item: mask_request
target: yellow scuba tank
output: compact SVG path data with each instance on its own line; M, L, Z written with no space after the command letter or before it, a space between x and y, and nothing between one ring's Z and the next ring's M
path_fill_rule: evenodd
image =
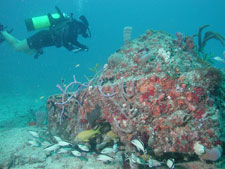
M58 7L56 7L57 13L45 15L43 16L36 17L25 19L25 24L28 31L32 31L41 29L45 28L49 28L53 23L51 22L54 22L60 19L62 19L68 16L64 13L62 13Z

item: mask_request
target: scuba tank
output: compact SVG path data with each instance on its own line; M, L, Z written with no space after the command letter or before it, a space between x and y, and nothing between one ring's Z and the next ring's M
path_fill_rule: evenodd
M62 13L58 7L56 7L57 13L44 15L45 16L41 16L25 19L25 23L27 30L28 31L32 31L41 29L46 28L48 28L54 24L58 21L59 21L66 18L68 16L64 13Z

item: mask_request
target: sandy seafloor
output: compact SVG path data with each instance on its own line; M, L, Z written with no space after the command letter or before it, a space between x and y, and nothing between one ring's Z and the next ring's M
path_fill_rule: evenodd
M28 131L31 130L36 131L43 134L42 136L48 133L46 127L39 128L33 127L22 127L20 128L4 129L0 129L0 153L1 155L0 160L0 164L5 164L6 166L10 166L10 169L42 169L40 168L49 169L97 169L95 168L107 169L116 168L115 164L105 164L100 161L97 161L95 156L92 154L87 154L87 161L81 158L75 157L71 154L58 154L56 153L50 156L47 156L42 146L37 147L33 147L27 144L28 140L33 139L31 135Z
M31 109L35 111L36 110L44 109L48 96L43 97L43 95L37 95L29 93L18 94L1 93L0 98L1 107L0 110L0 169L42 169L40 168L47 169L100 169L106 169L118 168L113 164L105 164L102 162L96 160L96 156L92 153L87 153L87 159L79 158L74 156L70 153L66 154L60 154L54 153L49 156L47 156L44 150L45 147L41 146L40 143L44 141L49 139L49 133L46 125L41 127L29 126L29 122L33 120L33 115L30 113ZM40 146L35 147L28 144L28 140L34 140L36 139ZM39 134L40 138L34 138L28 131L35 131Z
M44 149L45 147L41 145L42 142L50 140L50 134L48 130L47 125L40 127L33 126L29 126L29 122L33 120L33 114L31 114L31 110L37 110L44 109L46 105L47 96L24 93L22 94L10 94L2 93L0 96L0 101L1 105L0 110L0 169L118 169L123 168L120 164L112 163L105 163L96 160L97 155L92 152L86 154L86 159L73 156L71 152L64 154L52 153L51 155L47 155ZM37 140L39 146L32 146L28 144L28 140ZM39 134L40 138L34 138L28 131L35 131ZM201 166L202 169L206 166L203 164L199 161L200 162L193 162L192 165ZM224 167L225 160L221 160L219 165ZM212 164L207 164L207 169L212 168ZM161 169L166 167L158 167Z
M31 110L41 110L45 109L46 101L48 97L41 94L37 95L32 93L26 93L20 94L20 92L16 92L14 93L1 93L0 98L1 107L0 108L0 169L65 169L111 169L120 168L120 166L113 164L105 164L102 162L96 160L96 156L92 153L87 153L86 159L73 156L70 152L66 154L51 153L51 155L47 155L44 150L45 147L40 144L50 138L46 123L43 127L29 126L29 122L33 120L34 116L31 112ZM28 140L37 140L40 146L32 146L28 144ZM40 137L35 139L28 131L34 131L38 133Z

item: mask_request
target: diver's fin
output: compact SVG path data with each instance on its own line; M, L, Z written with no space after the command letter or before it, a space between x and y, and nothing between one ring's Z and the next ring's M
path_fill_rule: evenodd
M39 56L43 54L43 49L38 49L35 55L34 54L34 59L38 59Z
M4 30L5 29L4 25L0 23L0 32Z
M4 31L5 31L6 27L2 24L0 22L0 43L4 42L5 40L5 39L1 32Z
M5 39L1 33L0 31L0 43L4 42L5 40Z

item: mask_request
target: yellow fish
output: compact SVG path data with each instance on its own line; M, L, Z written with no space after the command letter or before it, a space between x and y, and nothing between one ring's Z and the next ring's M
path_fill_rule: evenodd
M75 142L88 142L89 140L90 139L95 137L97 135L95 134L100 134L100 127L95 130L93 129L87 130L85 130L79 133L74 139Z
M76 63L75 68L77 68L81 65L79 64L77 64Z
M110 142L111 140L115 141L118 140L119 136L118 138L118 135L117 135L111 130L109 131L105 134L103 138L105 142Z

